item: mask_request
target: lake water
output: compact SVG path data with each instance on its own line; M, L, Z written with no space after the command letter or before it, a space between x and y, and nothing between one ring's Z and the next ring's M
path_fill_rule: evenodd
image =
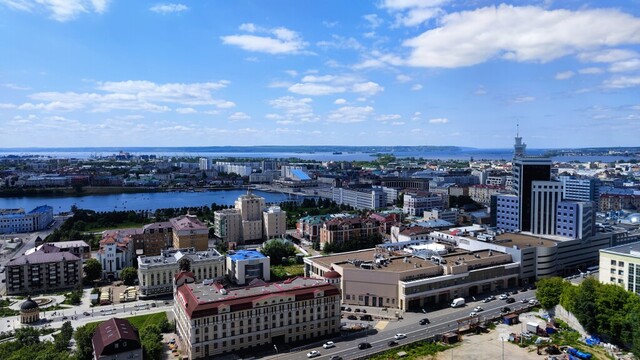
M69 211L74 204L79 208L102 211L148 210L153 211L160 208L174 208L204 206L211 206L212 202L221 205L233 205L236 199L242 194L246 194L246 190L239 189L235 190L220 190L201 192L163 192L128 194L96 195L73 197L32 197L0 198L0 209L7 208L22 208L27 212L38 206L47 205L52 206L55 213ZM267 203L279 203L289 199L286 194L257 191L251 193L264 197Z

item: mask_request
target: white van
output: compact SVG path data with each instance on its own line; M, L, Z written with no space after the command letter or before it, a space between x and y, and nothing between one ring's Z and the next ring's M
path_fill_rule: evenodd
M455 308L456 307L464 306L465 304L465 299L463 298L456 298L455 300L454 298L451 304L451 307Z

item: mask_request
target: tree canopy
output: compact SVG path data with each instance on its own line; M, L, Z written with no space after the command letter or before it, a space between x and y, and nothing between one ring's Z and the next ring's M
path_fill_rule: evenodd
M122 281L123 279L124 284L130 286L135 284L135 280L137 279L137 272L136 268L132 267L127 267L122 270L121 275Z
M87 260L84 266L84 270L86 279L89 281L93 281L101 278L102 272L102 267L100 263L97 259L92 258Z
M273 239L263 243L261 251L264 255L271 257L270 258L271 265L279 265L283 263L283 258L287 258L291 256L295 256L296 252L296 248L293 244L285 240L281 239Z

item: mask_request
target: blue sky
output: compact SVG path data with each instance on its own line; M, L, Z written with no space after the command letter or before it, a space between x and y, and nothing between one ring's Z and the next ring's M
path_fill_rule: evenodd
M435 0L319 1L203 1L157 2L113 0L0 0L0 147L296 145L453 145L486 148L506 148L512 146L517 122L530 148L607 146L640 146L640 0L610 1L517 1L507 2Z

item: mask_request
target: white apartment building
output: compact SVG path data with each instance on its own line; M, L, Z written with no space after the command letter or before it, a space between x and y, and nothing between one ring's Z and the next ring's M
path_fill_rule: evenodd
M162 250L161 255L155 256L138 256L138 263L139 295L140 299L171 294L173 290L173 278L180 270L180 261L187 261L189 265L189 271L192 272L197 282L208 281L215 281L223 278L226 272L225 256L222 255L212 247L206 251L198 251L194 248L176 249Z
M227 274L232 281L240 285L248 284L255 279L260 279L266 281L270 281L270 258L255 250L237 250L239 251L230 252L226 259Z
M605 284L615 284L623 287L624 289L640 294L640 242L637 242L600 250L599 255L599 281Z
M403 212L411 216L423 216L424 211L435 209L442 209L443 203L442 197L438 194L423 192L418 192L414 193L408 193L404 194L403 207Z
M238 209L224 209L214 212L214 235L225 242L240 242L242 239L242 215Z

